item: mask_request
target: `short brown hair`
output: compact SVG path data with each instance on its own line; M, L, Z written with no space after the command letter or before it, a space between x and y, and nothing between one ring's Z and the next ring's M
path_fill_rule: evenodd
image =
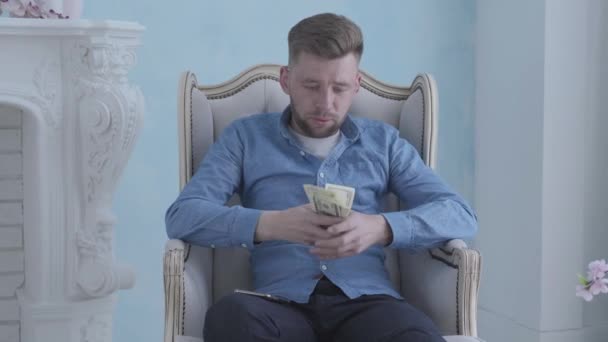
M352 21L344 16L331 13L323 13L306 18L297 23L289 32L288 36L289 54L289 63L292 64L303 51L323 58L332 59L342 57L353 52L359 61L363 52L363 37L360 28Z

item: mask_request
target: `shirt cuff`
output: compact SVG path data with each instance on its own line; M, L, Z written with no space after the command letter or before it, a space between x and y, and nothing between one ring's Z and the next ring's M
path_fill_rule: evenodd
M382 213L387 222L392 233L393 238L391 243L387 247L398 249L405 248L409 248L413 247L413 232L411 219L408 214L401 212L391 212L389 213Z
M237 215L235 217L230 234L234 245L243 247L244 248L252 249L254 245L254 236L258 221L261 214L260 210L241 207L238 207Z

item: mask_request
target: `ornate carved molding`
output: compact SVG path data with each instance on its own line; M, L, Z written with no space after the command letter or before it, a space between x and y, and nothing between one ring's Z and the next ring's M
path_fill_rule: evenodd
M61 90L61 86L58 81L60 72L59 62L56 60L44 60L38 62L34 69L32 78L27 80L29 83L24 83L23 80L16 82L0 82L0 95L5 97L11 99L14 104L23 103L33 105L36 109L43 117L48 126L57 129L61 127L63 117L62 112L59 108Z
M79 265L77 281L80 289L88 296L93 297L99 297L108 295L120 289L132 288L135 280L135 273L130 267L119 265L114 263L112 253L112 243L113 227L115 220L109 212L98 214L98 221L93 231L84 229L77 232L77 245L79 253Z
M72 68L79 71L73 76L74 88L77 90L74 97L76 105L78 118L80 122L81 138L85 148L87 167L87 200L93 202L100 197L98 189L101 185L110 192L114 189L117 179L133 146L137 125L141 119L143 111L143 97L139 88L128 83L126 78L128 71L135 63L135 54L133 48L128 46L121 47L115 44L109 46L88 44L80 42L75 45L77 59L72 60Z
M113 232L115 220L111 212L113 192L130 155L142 120L143 98L139 89L128 82L128 73L136 62L135 49L139 47L143 28L139 24L112 21L66 20L27 20L11 18L0 18L0 41L2 45L0 56L0 104L21 110L22 150L20 161L22 165L24 188L24 209L28 214L23 222L24 238L24 276L5 274L6 286L1 289L9 297L22 282L24 286L17 289L17 300L10 300L11 306L0 311L9 313L0 319L0 325L15 326L22 341L108 342L112 340L112 314L116 298L112 294L118 290L133 287L134 271L116 262L113 253Z
M56 60L43 59L35 64L32 77L17 83L15 81L4 83L0 82L0 95L10 98L16 103L20 102L34 105L43 117L47 125L52 128L57 129L61 127L63 116L60 108L61 86L59 82L61 73L59 62Z
M29 81L31 85L23 82L17 83L13 82L9 83L0 82L0 95L11 99L14 104L31 104L42 116L47 125L54 129L59 129L62 124L63 114L60 108L61 86L58 81L60 70L59 62L55 60L41 60L34 69L32 77Z
M111 243L114 220L110 212L112 193L131 153L143 111L143 97L139 88L128 83L127 74L136 62L134 47L115 43L98 42L94 43L79 41L74 44L70 68L74 71L72 79L74 92L73 98L78 124L82 173L83 194L86 199L86 224L78 233L79 264L77 281L80 288L86 295L95 297L109 294L119 289L132 287L134 280L134 272L127 268L113 263L111 252Z
M121 83L127 83L127 76L128 72L136 63L136 55L134 49L113 43L108 46L96 45L82 46L83 52L81 55L82 64L87 66L89 71L94 75L110 81Z
M36 101L40 106L44 115L45 120L50 127L57 128L61 127L62 112L58 107L58 103L57 99L60 95L61 85L58 83L60 70L59 62L54 60L42 60L34 71L33 82L38 96Z

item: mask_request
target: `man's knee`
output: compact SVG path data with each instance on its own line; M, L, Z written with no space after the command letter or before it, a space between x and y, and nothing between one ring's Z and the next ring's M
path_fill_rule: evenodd
M248 296L236 294L232 294L223 297L216 303L211 306L206 315L204 326L204 335L205 341L240 341L247 340L255 336L260 337L264 336L271 337L276 337L279 333L278 329L272 320L264 313L259 301L255 298Z

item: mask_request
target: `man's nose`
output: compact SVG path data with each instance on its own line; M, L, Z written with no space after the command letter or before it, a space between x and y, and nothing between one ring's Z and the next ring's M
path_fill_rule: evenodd
M332 108L333 105L334 95L331 90L332 89L326 89L328 90L321 91L317 99L317 108L323 112L328 111Z

